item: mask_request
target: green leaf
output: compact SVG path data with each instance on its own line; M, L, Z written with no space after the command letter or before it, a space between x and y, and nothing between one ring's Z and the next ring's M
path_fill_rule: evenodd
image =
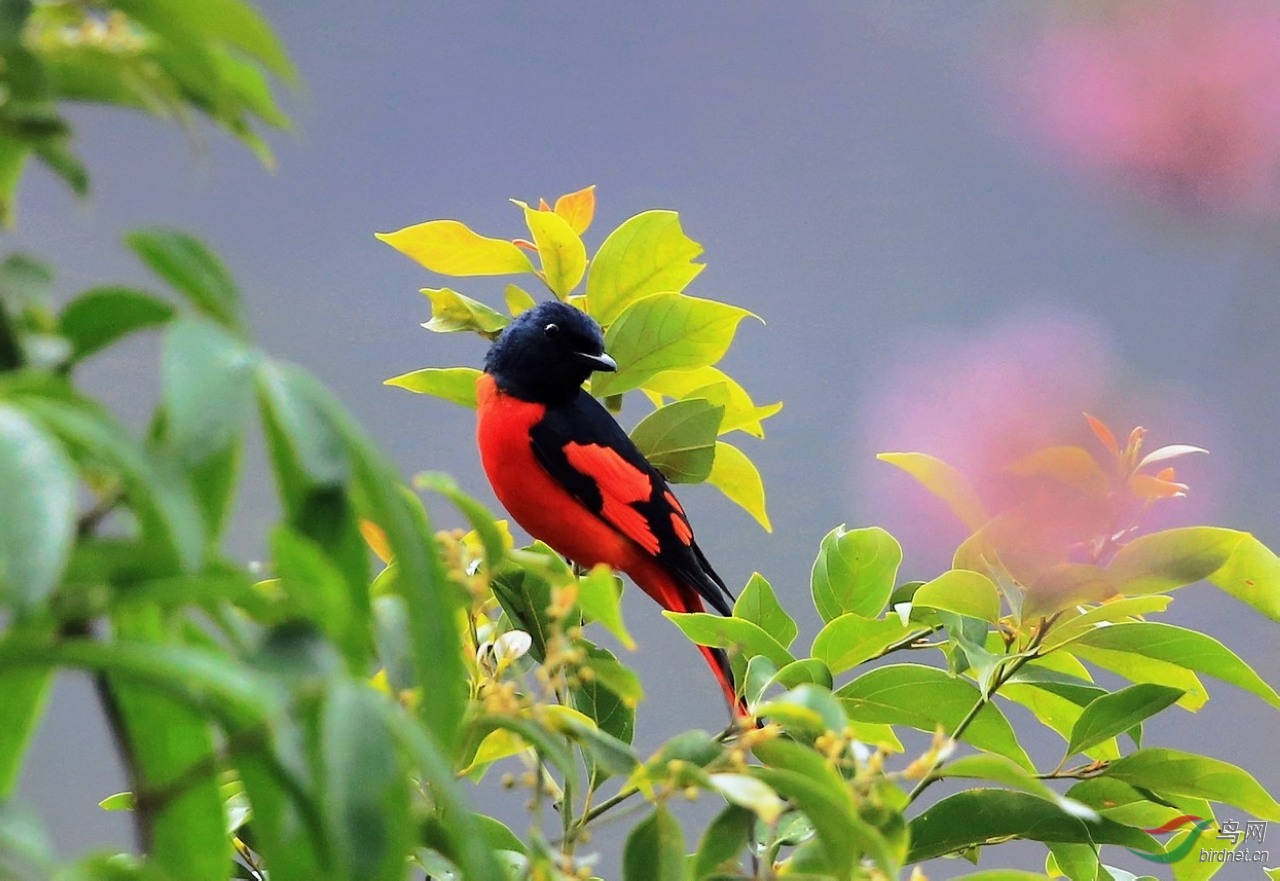
M117 473L125 488L129 505L138 521L154 560L163 560L165 566L190 571L198 565L204 548L203 517L189 486L177 468L166 458L144 448L104 411L92 403L68 394L36 390L34 394L21 396L22 407L55 434L81 466Z
M754 572L733 606L733 616L755 623L772 636L784 647L788 648L797 636L798 628L795 622L778 601L770 583L758 573Z
M940 669L914 664L897 664L876 668L855 679L838 690L836 694L843 702L851 720L906 725L931 733L940 725L950 734L979 701L982 695L974 685L962 679L953 678ZM1001 712L989 702L979 711L960 738L979 748L1006 756L1028 770L1034 767L1017 740L1013 730Z
M1021 766L1005 757L991 754L972 754L950 761L933 772L935 777L986 780L1001 783L1009 787L1052 801L1058 802L1061 798L1056 792Z
M432 289L424 288L421 292L429 298L432 308L432 318L421 326L428 330L441 333L465 331L475 332L492 339L507 325L508 319L485 304L457 292L449 288Z
M442 826L451 846L449 857L463 872L468 879L499 879L506 878L494 855L494 840L488 819L474 812L460 793L455 778L455 768L430 732L387 701L379 701L377 706L384 723L418 770L422 779L429 782L433 801L440 815L450 820Z
M1052 802L1026 793L992 789L981 789L948 796L930 807L909 822L911 846L906 862L919 862L1010 837L1041 841L1118 844L1150 852L1160 852L1160 845L1146 833L1104 818L1092 823L1079 819Z
M1048 877L1043 874L1020 870L1010 869L992 869L955 877L954 881L1049 881Z
M80 639L66 639L55 642L14 635L0 641L0 672L26 668L73 667L116 675L149 686L153 692L171 695L187 706L200 708L204 713L229 718L242 717L260 719L279 711L277 694L222 653L206 649L132 641L118 641L108 645Z
M1067 750L1067 756L1080 752L1129 730L1174 703L1184 693L1179 689L1153 684L1137 684L1098 698L1087 705L1073 727Z
M680 613L664 611L663 615L675 623L694 644L730 649L738 649L748 658L755 655L764 655L780 669L796 659L772 636L755 623L738 618L727 618L707 613Z
M1047 634L1043 644L1046 651L1074 642L1084 635L1098 629L1104 629L1112 624L1131 621L1136 616L1165 610L1172 598L1161 596L1138 596L1134 597L1121 597L1079 612L1074 609L1065 609L1063 614Z
M374 522L384 532L399 568L395 583L409 613L412 655L417 682L430 689L430 697L419 704L418 713L451 758L461 744L466 679L456 622L463 598L449 583L431 525L423 506L401 486L396 470L332 396L310 376L297 369L272 364L260 373L260 385L272 416L268 425L274 425L273 457L279 462L289 459L300 464L312 486L341 482L349 468L355 484L352 494L360 503L359 515ZM353 536L359 565L367 570L367 551L351 516L342 536ZM358 588L344 558L344 569L351 591ZM362 578L363 590L367 591L367 580Z
M921 453L879 453L877 458L903 470L922 484L926 489L946 503L961 522L971 530L977 530L989 519L977 494L964 476L957 469L934 457Z
M721 435L737 429L758 438L764 438L763 420L774 415L782 409L782 402L757 406L747 391L737 382L717 367L706 366L698 368L667 371L656 374L644 382L643 390L652 397L667 397L678 399L704 397L725 407L725 417L720 427Z
M777 739L754 745L753 752L767 767L752 767L749 772L802 809L815 828L824 852L839 877L847 877L861 855L870 856L891 878L897 875L897 863L888 844L877 829L862 820L846 781L828 765L820 754L795 742Z
M1087 704L1109 693L1095 686L1053 682L1028 682L1010 681L1002 686L998 692L999 696L1025 707L1044 725L1060 735L1064 741L1070 740L1071 732ZM1115 741L1109 741L1084 751L1094 760L1112 760L1120 755Z
M220 42L239 50L263 65L282 80L293 81L297 75L283 47L275 36L269 24L252 6L239 0L214 0L193 6L182 4L175 6L162 0L116 0L117 7L149 28L171 39Z
M36 817L12 802L0 802L0 876L12 881L46 881L54 876L55 868L54 849L46 831Z
M126 242L150 269L189 299L196 309L230 330L242 334L245 326L245 317L235 285L219 259L200 241L186 234L167 230L141 230L126 235ZM153 4L159 0L146 0Z
M848 719L841 703L832 694L829 688L811 683L802 683L777 699L761 704L754 709L757 714L781 723L785 728L815 734L826 732L843 733L848 725Z
M694 483L706 480L712 469L717 448L716 437L724 410L703 399L678 401L656 409L639 422L631 432L631 437L640 451L672 483Z
M435 396L474 409L477 405L476 382L482 374L478 369L466 367L455 367L451 368L426 368L410 372L384 381L384 385L403 388L413 392Z
M829 691L833 687L832 671L818 658L803 658L786 665L770 676L764 687L764 691L775 685L788 689L793 689L800 685L807 683L817 685Z
M539 254L543 277L548 286L558 298L563 299L581 280L586 270L587 262L586 250L578 233L574 230L566 219L554 212L536 210L522 204L525 218Z
M599 669L609 666L625 670L610 651L594 646L586 646L587 656L585 664L579 668L580 685L570 688L569 695L572 707L592 720L600 730L624 744L630 744L634 736L635 712L635 696L619 694L609 687L608 678L599 675ZM606 763L596 762L588 752L586 757L588 762L589 787L593 791L611 775ZM582 675L589 670L592 675ZM638 689L638 679L635 684Z
M21 411L0 402L0 482L4 500L0 507L0 606L28 610L43 602L54 590L67 563L75 533L78 484L74 467L60 445Z
M589 621L598 621L628 649L635 650L636 644L626 628L622 618L620 602L622 584L606 564L601 564L594 567L578 580L578 603L585 619Z
M625 881L685 881L685 847L683 833L679 823L666 807L658 804L652 814L636 825L626 839L622 859L622 876Z
M1261 698L1273 707L1280 708L1280 695L1247 664L1224 645L1212 637L1197 631L1158 622L1131 622L1092 630L1079 640L1078 644L1112 651L1133 653L1174 664L1221 680L1241 688Z
M709 775L709 779L714 788L730 803L746 808L751 811L766 824L774 824L786 809L786 804L768 785L753 777L738 773L717 773Z
M816 608L824 621L830 621L842 614L852 612L867 617L876 617L884 607L893 589L894 582L902 557L901 547L891 535L878 527L871 527L846 531L842 525L825 535L812 570L811 589Z
M765 493L762 479L754 463L736 447L723 441L716 441L711 469L706 478L706 482L720 489L728 498L746 511L768 532L772 532L772 526L767 513Z
M1238 807L1262 819L1272 821L1280 820L1280 804L1247 772L1224 761L1165 748L1145 748L1112 763L1105 772L1106 777L1122 781L1136 787L1149 789L1166 797L1177 796L1197 797Z
M619 394L641 386L652 376L667 370L697 368L714 364L724 355L732 341L739 323L753 314L744 309L715 301L695 298L675 293L657 293L633 302L609 325L605 337L605 348L619 364L617 372L597 375L592 378L592 393L600 397Z
M743 852L748 846L753 826L752 813L731 803L713 819L704 832L693 862L693 881L701 881L717 874L732 863L732 869L737 870Z
M639 761L628 744L599 729L589 717L570 707L561 705L551 705L543 708L541 717L550 729L566 736L581 746L591 767L608 774L619 775L628 775L638 768Z
M953 569L922 585L914 594L912 601L915 606L924 606L948 611L990 623L998 623L1000 615L1001 606L999 593L994 583L984 575L974 571Z
M236 338L212 323L197 319L182 318L175 321L166 335L161 366L162 397L166 416L166 440L180 460L190 465L198 464L231 445L241 433L252 411L254 400L253 373L258 356Z
M339 429L320 404L298 387L303 375L299 369L265 360L258 367L258 393L276 479L289 507L297 506L308 489L316 487L335 487L344 485L352 472L349 457Z
M477 276L515 274L533 272L533 267L525 253L511 241L482 237L457 220L433 220L407 227L391 233L379 233L374 236L435 273L456 276Z
M53 681L52 671L47 669L30 668L8 670L0 673L0 804L4 804L12 797L22 770L27 750L43 715Z
M494 595L514 627L530 634L532 641L530 654L539 664L545 660L547 642L551 634L551 623L546 611L551 604L552 583L542 572L512 562L505 565L491 575L491 587Z
M1060 877L1064 874L1071 881L1116 881L1100 875L1099 855L1096 845L1090 844L1055 842L1046 842L1050 854L1046 859L1046 870L1052 877Z
M593 259L587 279L588 312L603 325L609 325L632 303L653 293L682 291L705 267L691 261L702 253L702 247L684 235L677 212L667 210L650 210L630 218L608 235Z
M1118 583L1120 592L1128 594L1164 592L1202 580L1207 580L1271 618L1280 621L1280 558L1249 533L1214 527L1184 527L1141 536L1121 549L1108 565L1108 571Z
M208 717L187 703L130 677L109 678L113 700L125 730L138 791L139 811L144 797L151 802L143 820L150 828L150 856L156 866L170 874L199 881L224 881L232 850L225 833L226 821L218 780L219 765ZM163 622L154 608L136 614L118 615L114 621L117 638L158 642L166 639ZM192 775L191 768L207 767L206 771ZM230 668L230 658L222 661Z
M174 316L175 310L170 304L144 292L124 287L99 287L87 291L73 300L63 309L59 321L59 333L71 343L73 362L82 360L132 333L165 324Z
M890 646L900 642L913 633L922 635L929 631L918 627L904 627L897 614L883 619L868 618L854 613L846 613L831 620L824 626L815 639L811 650L813 657L824 661L833 674L839 674L879 655Z
M318 544L288 526L280 526L274 532L271 543L280 587L293 602L305 618L330 637L344 656L353 675L358 675L368 667L371 646L369 638L369 607L351 596L343 573Z
M394 881L404 876L404 861L414 842L414 827L410 812L410 780L398 761L392 735L381 722L381 714L376 705L385 702L382 696L368 687L344 678L334 682L325 700L321 725L321 753L325 776L325 806L330 816L334 835L330 843L347 872L343 877L365 881Z
M1104 649L1086 645L1073 645L1070 649L1073 655L1084 661L1115 673L1135 683L1154 683L1182 689L1186 693L1177 701L1178 705L1190 711L1196 711L1206 703L1208 695L1204 687L1194 672L1178 664L1149 657L1137 653Z

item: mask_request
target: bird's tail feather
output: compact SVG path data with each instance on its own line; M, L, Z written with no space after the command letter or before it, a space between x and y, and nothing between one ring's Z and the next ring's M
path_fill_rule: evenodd
M666 610L684 613L705 611L702 601L696 589L682 583L658 565L645 561L646 565L628 572L642 589ZM727 654L723 649L705 646L698 646L721 687L728 705L735 718L744 718L750 716L745 699L737 696L732 671Z

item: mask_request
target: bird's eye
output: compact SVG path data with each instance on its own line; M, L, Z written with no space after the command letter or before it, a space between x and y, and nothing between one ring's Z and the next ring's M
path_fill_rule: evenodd
M560 332L560 327L554 323L549 323L544 327L544 332L547 337L556 337Z

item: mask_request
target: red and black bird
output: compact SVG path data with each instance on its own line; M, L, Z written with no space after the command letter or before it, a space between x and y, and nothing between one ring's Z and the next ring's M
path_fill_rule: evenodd
M523 312L503 330L486 355L484 373L478 382L478 442L482 465L501 504L527 532L585 568L602 563L626 574L665 609L680 612L703 612L704 602L723 615L730 615L733 597L697 545L687 517L664 477L650 464L607 410L581 387L593 371L616 371L617 365L605 351L601 327L582 310L554 300ZM717 678L733 711L744 715L746 707L736 697L727 655L719 648L699 647Z

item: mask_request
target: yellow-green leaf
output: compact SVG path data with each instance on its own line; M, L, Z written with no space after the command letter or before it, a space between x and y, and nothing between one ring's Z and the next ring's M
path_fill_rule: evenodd
M1280 558L1251 534L1230 529L1200 526L1166 530L1137 538L1119 551L1107 567L1123 593L1150 593L1167 591L1205 579L1276 621L1280 619Z
M590 185L578 191L561 196L556 201L553 209L555 213L566 220L575 233L581 235L588 229L593 219L595 207L595 185Z
M762 479L754 463L737 447L722 441L715 441L714 459L706 481L720 489L728 498L746 511L769 533L773 530L767 513L765 493Z
M480 236L459 220L431 220L392 232L374 234L377 238L434 272L456 276L476 276L514 274L532 272L533 267L525 253L510 241Z
M1001 607L998 591L994 583L985 576L977 572L953 569L924 584L913 593L912 601L914 605L945 610L992 623L999 621Z
M976 530L989 520L982 503L966 478L957 469L930 455L912 452L889 452L879 454L877 458L895 466L911 475L926 489L946 503L967 528Z
M923 634L929 631L917 627L908 629L897 615L892 614L885 618L870 618L853 613L846 613L829 621L822 629L814 640L811 651L814 658L824 661L834 674L839 674L881 654L888 647L906 638L911 633Z
M477 406L476 395L476 381L482 374L478 369L466 367L454 367L452 368L427 368L414 371L385 380L384 385L402 388L418 393L439 397L473 409Z
M429 298L432 306L432 319L421 326L431 331L445 333L463 331L473 331L491 338L495 337L508 323L507 318L484 304L448 288L434 289L424 288L421 292Z
M587 263L585 247L580 237L565 218L551 211L540 211L524 206L525 219L536 245L542 265L542 272L545 282L557 297L563 299L581 280L585 272Z
M516 284L507 284L504 290L505 303L510 314L514 317L527 310L535 307L537 302L532 295Z
M1081 660L1110 671L1134 683L1154 683L1181 689L1184 693L1177 701L1178 705L1190 711L1197 711L1208 701L1208 694L1198 676L1192 671L1178 664L1131 652L1078 644L1072 645L1068 650Z
M1168 662L1227 682L1252 693L1276 708L1280 708L1280 695L1247 664L1226 646L1207 634L1165 623L1137 621L1092 629L1080 639L1078 645L1132 653Z
M587 281L588 312L603 325L608 325L630 304L648 295L661 292L680 292L705 266L691 261L703 252L701 245L684 235L677 212L666 210L650 210L628 219L607 237L592 262Z
M599 397L618 394L638 387L662 371L703 367L713 364L724 355L732 341L739 323L753 314L744 309L715 301L696 298L676 293L658 293L633 302L610 325L606 333L605 348L618 363L619 367L616 373L599 374L593 379L592 392Z
M725 406L725 416L720 429L722 434L738 429L759 438L765 437L761 421L774 415L782 409L782 402L757 406L744 388L714 365L687 370L664 371L645 381L643 389L646 393L678 399L689 397L703 397Z
M1105 493L1109 486L1107 477L1092 455L1082 447L1061 445L1042 448L1012 463L1006 470L1015 475L1026 477L1045 477L1071 487L1095 494Z
M765 655L779 669L796 660L779 641L755 623L740 618L724 617L708 613L681 613L665 611L661 613L678 626L691 641L698 645L741 650L748 658L758 655Z

